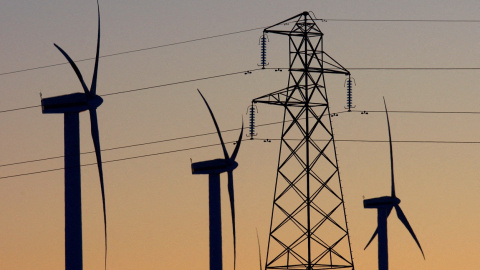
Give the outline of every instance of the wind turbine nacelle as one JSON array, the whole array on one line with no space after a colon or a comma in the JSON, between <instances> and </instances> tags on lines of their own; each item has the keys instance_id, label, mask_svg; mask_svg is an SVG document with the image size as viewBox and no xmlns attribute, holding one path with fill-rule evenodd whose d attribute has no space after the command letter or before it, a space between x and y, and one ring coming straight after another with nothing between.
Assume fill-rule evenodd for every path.
<instances>
[{"instance_id":1,"label":"wind turbine nacelle","mask_svg":"<svg viewBox=\"0 0 480 270\"><path fill-rule=\"evenodd\" d=\"M95 95L96 96L90 98L84 93L74 93L65 95L41 99L42 111L43 114L58 114L74 112L78 113L90 109L95 109L103 103L103 99L99 96Z\"/></svg>"},{"instance_id":2,"label":"wind turbine nacelle","mask_svg":"<svg viewBox=\"0 0 480 270\"><path fill-rule=\"evenodd\" d=\"M391 207L399 204L401 200L395 197L387 196L382 196L384 197L373 198L364 200L364 208L374 208Z\"/></svg>"},{"instance_id":3,"label":"wind turbine nacelle","mask_svg":"<svg viewBox=\"0 0 480 270\"><path fill-rule=\"evenodd\" d=\"M192 174L218 174L229 171L233 171L238 165L238 163L234 161L230 161L223 159L216 159L214 160L204 161L200 162L192 163L191 167L192 169Z\"/></svg>"}]
</instances>

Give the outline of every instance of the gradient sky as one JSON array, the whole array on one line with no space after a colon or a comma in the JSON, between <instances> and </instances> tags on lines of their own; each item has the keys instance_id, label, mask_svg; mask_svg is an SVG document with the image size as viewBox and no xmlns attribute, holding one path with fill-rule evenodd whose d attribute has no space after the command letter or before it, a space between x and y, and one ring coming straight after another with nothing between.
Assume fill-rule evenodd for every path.
<instances>
[{"instance_id":1,"label":"gradient sky","mask_svg":"<svg viewBox=\"0 0 480 270\"><path fill-rule=\"evenodd\" d=\"M104 164L109 241L108 268L117 270L140 269L208 269L208 200L207 177L191 175L190 162L222 157L221 147L217 146ZM480 2L473 0L376 1L372 0L344 1L217 1L134 1L100 0L102 22L101 55L105 55L157 46L272 25L304 11L313 11L318 19L362 19L479 20ZM397 194L402 201L401 206L425 250L426 261L401 223L393 213L389 221L390 269L478 269L480 248L479 181L480 144L414 143L394 143L394 150ZM51 0L45 1L22 0L14 1L0 0L0 61L0 111L40 105L40 92L46 97L81 91L81 86L70 66L63 65L9 74L4 73L66 62L53 45L57 43L75 60L95 57L96 26L96 1ZM217 117L221 129L238 129L252 99L287 86L287 73L267 70L116 95L104 96L104 103L98 110L102 149L214 132L214 126L196 89L201 89ZM323 32L325 51L347 68L382 67L480 67L480 23L400 22L343 22L331 20L317 23ZM64 269L63 170L0 180L0 269ZM211 76L256 69L260 52L258 41L261 29L233 35L115 56L100 58L98 91L100 95ZM383 110L383 95L390 110L439 111L479 111L479 70L395 70L352 70L355 79L354 102L358 110ZM376 226L376 211L363 209L363 198L389 195L389 164L387 143L337 142L337 150L356 270L377 269L376 243L363 250ZM263 255L266 251L279 145L256 140L243 142L238 158L239 166L235 173L238 250L237 269L258 269L256 228L259 232ZM0 165L63 155L63 117L59 115L42 115L40 107L0 113ZM480 141L480 114L414 114L392 113L390 117L393 140ZM97 166L85 166L82 170L84 269L103 269L103 222ZM384 113L361 114L352 112L333 118L336 139L384 140L388 138ZM212 135L103 152L104 161L164 152L217 143L218 137ZM271 67L288 67L288 42L285 37L270 35L267 56ZM62 158L47 161L0 167L0 177L63 167ZM342 111L346 101L343 75L326 77L332 113ZM231 235L225 177L223 175L224 269L233 269ZM283 111L278 107L259 105L258 124L281 121ZM81 152L93 151L88 113L81 115ZM258 138L279 139L280 125L257 128ZM91 79L93 60L77 63L88 83ZM236 140L238 131L224 133L225 141ZM82 156L82 164L96 162L92 154Z\"/></svg>"}]
</instances>

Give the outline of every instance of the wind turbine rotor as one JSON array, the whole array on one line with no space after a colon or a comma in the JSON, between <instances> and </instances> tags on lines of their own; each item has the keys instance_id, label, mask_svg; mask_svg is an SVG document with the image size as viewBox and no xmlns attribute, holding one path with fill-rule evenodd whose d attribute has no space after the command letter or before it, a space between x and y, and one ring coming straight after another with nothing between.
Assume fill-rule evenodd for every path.
<instances>
[{"instance_id":1,"label":"wind turbine rotor","mask_svg":"<svg viewBox=\"0 0 480 270\"><path fill-rule=\"evenodd\" d=\"M383 97L386 115L387 121L388 130L389 138L390 157L391 169L391 195L392 197L396 197L395 190L394 175L393 156L393 149L392 142L390 125L389 120L388 112L386 104L385 98Z\"/></svg>"},{"instance_id":2,"label":"wind turbine rotor","mask_svg":"<svg viewBox=\"0 0 480 270\"><path fill-rule=\"evenodd\" d=\"M229 156L227 151L218 125L214 115L208 103L205 98L202 94L198 88L197 90L201 96L205 103L209 111L212 118L220 140L224 155L225 159L225 160L229 160Z\"/></svg>"},{"instance_id":3,"label":"wind turbine rotor","mask_svg":"<svg viewBox=\"0 0 480 270\"><path fill-rule=\"evenodd\" d=\"M94 72L92 77L92 81L90 91L90 95L92 96L96 96L96 92L98 69L99 56L100 42L100 12L98 0L97 0L98 20L97 42L96 53L95 61Z\"/></svg>"},{"instance_id":4,"label":"wind turbine rotor","mask_svg":"<svg viewBox=\"0 0 480 270\"><path fill-rule=\"evenodd\" d=\"M397 214L397 216L407 229L415 241L421 252L424 259L425 259L425 256L422 248L414 232L407 219L405 215L399 206L400 205L396 205L395 207Z\"/></svg>"},{"instance_id":5,"label":"wind turbine rotor","mask_svg":"<svg viewBox=\"0 0 480 270\"><path fill-rule=\"evenodd\" d=\"M243 119L242 122L242 126L240 134L233 152L231 157L229 157L228 153L217 122L213 113L207 101L199 89L196 89L199 93L204 101L208 109L215 126L218 135L220 140L225 159L218 159L214 160L195 163L192 164L192 171L194 174L209 173L218 173L227 172L228 176L228 190L230 205L231 212L232 224L234 251L234 269L236 266L236 238L235 215L234 183L233 176L233 170L239 165L235 160L240 148L241 143L243 135Z\"/></svg>"},{"instance_id":6,"label":"wind turbine rotor","mask_svg":"<svg viewBox=\"0 0 480 270\"><path fill-rule=\"evenodd\" d=\"M234 167L228 171L228 190L229 194L231 211L232 219L233 234L234 244L234 269L236 265L236 239L235 218L235 209L234 192L233 171ZM238 153L242 139L243 135L243 119L242 121L242 125L240 135L236 143L236 145L231 157L228 162L237 165L235 159Z\"/></svg>"},{"instance_id":7,"label":"wind turbine rotor","mask_svg":"<svg viewBox=\"0 0 480 270\"><path fill-rule=\"evenodd\" d=\"M83 90L86 95L89 95L89 91L87 86L86 85L82 75L80 71L77 66L71 58L61 47L54 43L54 45L64 56L68 61L75 72L82 85Z\"/></svg>"},{"instance_id":8,"label":"wind turbine rotor","mask_svg":"<svg viewBox=\"0 0 480 270\"><path fill-rule=\"evenodd\" d=\"M100 15L99 2L97 0L98 22L97 44L94 70L90 90L87 87L83 77L78 67L69 55L59 46L55 43L54 45L64 56L68 61L75 72L81 84L85 94L78 93L67 95L55 100L60 100L67 105L71 105L76 109L82 109L77 111L78 112L88 109L89 110L91 126L91 133L94 146L99 174L103 208L105 244L105 265L106 267L107 249L107 229L106 212L105 199L104 184L102 163L98 124L96 109L103 103L103 99L100 96L96 95L97 81L100 43ZM64 109L63 110L68 111L68 109Z\"/></svg>"},{"instance_id":9,"label":"wind turbine rotor","mask_svg":"<svg viewBox=\"0 0 480 270\"><path fill-rule=\"evenodd\" d=\"M230 159L231 161L235 161L237 155L240 147L240 145L242 141L243 131L244 127L243 120L242 118L242 125L240 135L236 143L236 145L234 150Z\"/></svg>"},{"instance_id":10,"label":"wind turbine rotor","mask_svg":"<svg viewBox=\"0 0 480 270\"><path fill-rule=\"evenodd\" d=\"M380 224L386 225L387 220L393 208L397 211L397 216L410 233L422 253L425 260L425 257L423 251L419 242L416 236L405 215L399 205L400 203L400 199L396 197L395 190L393 158L392 142L390 126L387 107L384 97L384 103L388 129L389 139L390 156L391 168L391 196L386 196L364 200L364 208L374 208L378 209L378 213L379 223L373 235L367 244L364 249L368 247L373 240L379 233L380 228ZM379 240L379 246L381 241ZM388 242L384 242L384 246L385 244ZM387 211L385 216L385 211ZM386 234L386 230L384 233Z\"/></svg>"},{"instance_id":11,"label":"wind turbine rotor","mask_svg":"<svg viewBox=\"0 0 480 270\"><path fill-rule=\"evenodd\" d=\"M365 247L364 248L365 251L366 249L378 234L378 227L377 227L372 236ZM392 206L388 208L387 213L387 218L388 218L393 208L393 206Z\"/></svg>"},{"instance_id":12,"label":"wind turbine rotor","mask_svg":"<svg viewBox=\"0 0 480 270\"><path fill-rule=\"evenodd\" d=\"M106 212L105 193L104 182L101 152L98 124L96 109L89 109L91 125L91 132L92 138L94 145L97 162L97 167L98 167L100 183L102 199L103 211L104 226L105 244L105 256L107 251L107 227Z\"/></svg>"},{"instance_id":13,"label":"wind turbine rotor","mask_svg":"<svg viewBox=\"0 0 480 270\"><path fill-rule=\"evenodd\" d=\"M99 135L98 122L96 110L97 108L103 101L100 97L96 95L97 84L98 66L99 59L100 41L100 10L98 0L97 1L98 27L97 36L97 42L95 62L94 70L90 90L88 94L89 98L89 104L90 106L89 111L90 113L91 131L92 138L94 145L97 162L97 165L99 173L101 191L102 199L103 210L104 226L105 250L105 266L106 268L107 256L107 227L106 210L105 193L103 172L101 155L101 151Z\"/></svg>"}]
</instances>

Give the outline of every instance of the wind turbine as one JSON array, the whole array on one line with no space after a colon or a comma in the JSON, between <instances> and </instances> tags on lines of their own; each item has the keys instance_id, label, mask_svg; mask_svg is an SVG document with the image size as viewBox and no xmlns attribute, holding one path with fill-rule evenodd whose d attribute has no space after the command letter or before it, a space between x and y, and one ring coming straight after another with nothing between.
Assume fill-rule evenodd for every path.
<instances>
[{"instance_id":1,"label":"wind turbine","mask_svg":"<svg viewBox=\"0 0 480 270\"><path fill-rule=\"evenodd\" d=\"M61 52L68 61L74 70L83 87L84 93L75 93L42 99L41 101L43 114L64 114L65 173L65 260L66 270L79 270L83 269L82 243L82 225L81 192L80 149L79 122L79 113L88 110L90 115L91 131L98 167L103 206L105 245L105 265L106 267L107 240L105 202L104 184L98 124L96 109L102 104L103 99L96 94L98 65L100 42L100 12L98 0L97 0L98 20L98 30L96 54L94 70L90 89L88 89L81 73L75 63L65 51L56 44L53 45Z\"/></svg>"},{"instance_id":2,"label":"wind turbine","mask_svg":"<svg viewBox=\"0 0 480 270\"><path fill-rule=\"evenodd\" d=\"M208 103L200 91L197 89L208 109L212 118L220 140L224 155L224 159L217 159L193 163L191 164L192 174L209 174L209 229L210 251L210 270L222 270L222 238L221 215L220 184L220 174L226 172L228 173L228 190L230 202L232 221L234 245L234 268L236 261L236 241L235 218L234 197L233 174L233 170L239 165L235 160L238 153L242 138L243 132L243 121L239 138L231 157L228 154L219 128L213 113Z\"/></svg>"},{"instance_id":3,"label":"wind turbine","mask_svg":"<svg viewBox=\"0 0 480 270\"><path fill-rule=\"evenodd\" d=\"M386 196L368 199L364 199L364 208L373 208L377 209L377 217L378 227L364 249L366 249L376 236L378 235L378 256L379 270L388 270L388 248L387 225L387 220L393 208L395 208L398 217L410 233L417 244L425 260L425 257L422 248L416 236L405 215L399 206L400 200L395 193L394 173L393 166L393 157L391 133L386 103L384 98L385 110L386 114L389 136L390 155L391 167L391 196Z\"/></svg>"}]
</instances>

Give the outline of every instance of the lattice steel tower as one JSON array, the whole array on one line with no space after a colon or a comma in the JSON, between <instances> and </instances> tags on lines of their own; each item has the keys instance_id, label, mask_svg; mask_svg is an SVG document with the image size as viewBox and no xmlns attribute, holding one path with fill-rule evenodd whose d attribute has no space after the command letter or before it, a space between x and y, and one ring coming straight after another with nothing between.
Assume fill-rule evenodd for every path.
<instances>
[{"instance_id":1,"label":"lattice steel tower","mask_svg":"<svg viewBox=\"0 0 480 270\"><path fill-rule=\"evenodd\" d=\"M336 153L324 76L328 73L350 75L349 71L323 51L323 34L307 11L265 29L264 32L285 35L289 38L289 72L288 87L252 100L256 103L284 106L284 116L270 230L266 263L266 269L354 269L342 190Z\"/></svg>"}]
</instances>

